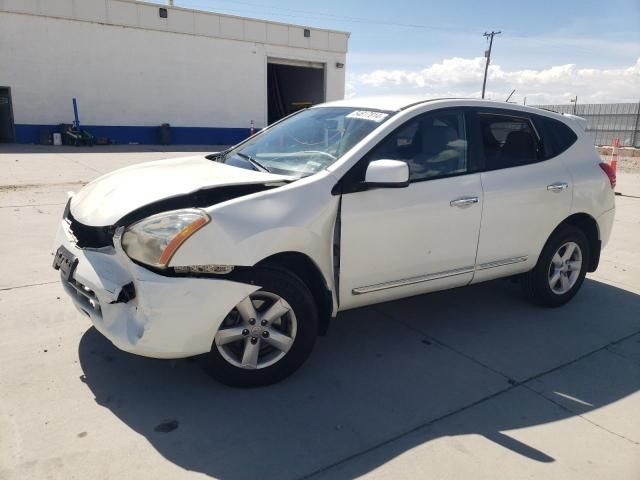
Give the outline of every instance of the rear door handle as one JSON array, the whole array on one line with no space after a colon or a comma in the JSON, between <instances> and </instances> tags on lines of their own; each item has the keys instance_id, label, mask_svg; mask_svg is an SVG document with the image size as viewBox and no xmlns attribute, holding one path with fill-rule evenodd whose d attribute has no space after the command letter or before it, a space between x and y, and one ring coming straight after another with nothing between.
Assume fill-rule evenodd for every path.
<instances>
[{"instance_id":1,"label":"rear door handle","mask_svg":"<svg viewBox=\"0 0 640 480\"><path fill-rule=\"evenodd\" d=\"M567 189L568 189L569 185L568 183L562 182L556 182L547 186L547 190L556 193L558 193Z\"/></svg>"},{"instance_id":2,"label":"rear door handle","mask_svg":"<svg viewBox=\"0 0 640 480\"><path fill-rule=\"evenodd\" d=\"M462 197L450 201L450 206L453 207L463 208L467 208L479 202L479 197L466 196Z\"/></svg>"}]
</instances>

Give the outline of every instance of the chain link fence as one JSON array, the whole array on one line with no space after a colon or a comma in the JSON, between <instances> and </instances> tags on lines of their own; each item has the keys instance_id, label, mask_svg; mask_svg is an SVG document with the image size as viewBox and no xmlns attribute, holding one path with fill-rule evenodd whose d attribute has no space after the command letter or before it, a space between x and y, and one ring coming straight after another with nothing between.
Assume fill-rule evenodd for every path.
<instances>
[{"instance_id":1,"label":"chain link fence","mask_svg":"<svg viewBox=\"0 0 640 480\"><path fill-rule=\"evenodd\" d=\"M620 146L629 146L640 147L640 102L637 103L593 104L563 105L536 105L536 107L550 110L560 113L568 113L577 115L586 119L588 123L586 131L592 135L595 144L599 146L612 145L614 138L619 138Z\"/></svg>"}]
</instances>

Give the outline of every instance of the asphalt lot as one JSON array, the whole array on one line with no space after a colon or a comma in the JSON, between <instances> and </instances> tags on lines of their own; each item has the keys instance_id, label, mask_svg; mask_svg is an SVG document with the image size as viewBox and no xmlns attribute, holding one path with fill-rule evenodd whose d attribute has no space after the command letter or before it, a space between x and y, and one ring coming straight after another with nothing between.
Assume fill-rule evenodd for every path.
<instances>
[{"instance_id":1,"label":"asphalt lot","mask_svg":"<svg viewBox=\"0 0 640 480\"><path fill-rule=\"evenodd\" d=\"M598 271L589 275L579 295L566 307L550 310L533 307L522 299L518 286L504 280L341 313L304 367L296 375L275 386L253 390L232 389L213 382L204 372L201 359L166 361L147 359L120 352L96 332L65 296L50 265L54 234L68 192L101 174L131 163L213 150L204 146L167 152L158 147L117 147L88 149L0 146L0 223L4 230L0 259L0 479L140 479L221 478L225 479L352 478L516 479L640 479L640 174L619 173L616 224Z\"/></svg>"}]
</instances>

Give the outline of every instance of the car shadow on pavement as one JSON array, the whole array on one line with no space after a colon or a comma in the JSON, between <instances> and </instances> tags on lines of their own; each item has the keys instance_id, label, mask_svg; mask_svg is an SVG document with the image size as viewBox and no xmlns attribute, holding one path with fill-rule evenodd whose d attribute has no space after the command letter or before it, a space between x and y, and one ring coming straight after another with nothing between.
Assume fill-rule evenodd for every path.
<instances>
[{"instance_id":1,"label":"car shadow on pavement","mask_svg":"<svg viewBox=\"0 0 640 480\"><path fill-rule=\"evenodd\" d=\"M408 450L444 436L477 434L534 462L553 462L555 458L541 446L524 444L507 431L558 421L605 406L640 390L640 295L588 279L572 303L557 309L541 309L524 302L516 285L501 281L402 300L342 313L332 325L327 337L320 338L308 363L288 380L266 388L243 390L221 386L206 375L204 357L175 361L147 359L120 352L92 327L83 335L79 347L79 356L84 375L83 379L99 403L148 440L166 459L186 469L225 479L297 478L316 473L348 479L367 473ZM636 357L617 347L631 341Z\"/></svg>"}]
</instances>

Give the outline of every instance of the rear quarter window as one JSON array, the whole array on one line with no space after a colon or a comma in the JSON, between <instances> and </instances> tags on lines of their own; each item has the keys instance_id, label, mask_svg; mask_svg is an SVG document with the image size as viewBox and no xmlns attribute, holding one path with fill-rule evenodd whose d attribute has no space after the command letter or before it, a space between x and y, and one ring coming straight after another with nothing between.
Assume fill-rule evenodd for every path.
<instances>
[{"instance_id":1,"label":"rear quarter window","mask_svg":"<svg viewBox=\"0 0 640 480\"><path fill-rule=\"evenodd\" d=\"M572 129L562 122L551 118L540 116L536 116L536 124L540 124L542 128L546 158L551 158L561 154L573 145L577 141L577 136Z\"/></svg>"}]
</instances>

